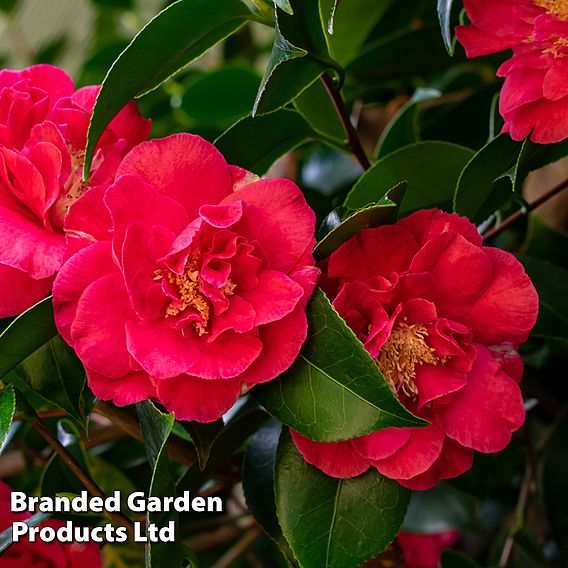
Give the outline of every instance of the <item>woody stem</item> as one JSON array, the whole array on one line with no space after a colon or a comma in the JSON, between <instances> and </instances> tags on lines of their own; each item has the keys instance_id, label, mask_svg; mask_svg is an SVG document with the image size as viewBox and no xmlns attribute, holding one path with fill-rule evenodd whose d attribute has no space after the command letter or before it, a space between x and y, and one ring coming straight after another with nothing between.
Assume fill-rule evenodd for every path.
<instances>
[{"instance_id":1,"label":"woody stem","mask_svg":"<svg viewBox=\"0 0 568 568\"><path fill-rule=\"evenodd\" d=\"M542 205L568 187L568 178L529 204L529 208L524 208L517 211L502 222L502 223L486 232L483 238L487 240L496 236L504 231L520 219L530 211Z\"/></svg>"},{"instance_id":2,"label":"woody stem","mask_svg":"<svg viewBox=\"0 0 568 568\"><path fill-rule=\"evenodd\" d=\"M325 72L321 77L321 79L340 119L347 135L349 144L355 156L364 170L367 170L372 166L363 148L356 130L351 121L341 94L335 85L332 78Z\"/></svg>"}]
</instances>

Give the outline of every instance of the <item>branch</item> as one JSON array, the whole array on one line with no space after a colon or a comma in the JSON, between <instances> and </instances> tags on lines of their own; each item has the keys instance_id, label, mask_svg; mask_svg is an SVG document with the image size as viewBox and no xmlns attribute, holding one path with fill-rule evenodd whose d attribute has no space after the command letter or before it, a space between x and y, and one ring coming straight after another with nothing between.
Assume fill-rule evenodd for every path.
<instances>
[{"instance_id":1,"label":"branch","mask_svg":"<svg viewBox=\"0 0 568 568\"><path fill-rule=\"evenodd\" d=\"M558 185L530 203L528 208L522 208L504 220L502 223L486 232L483 238L487 240L496 236L501 233L524 216L528 212L537 208L568 187L568 178Z\"/></svg>"},{"instance_id":2,"label":"branch","mask_svg":"<svg viewBox=\"0 0 568 568\"><path fill-rule=\"evenodd\" d=\"M342 96L335 86L332 78L326 72L320 77L334 105L334 107L342 123L348 138L349 144L355 156L364 170L368 170L371 166L368 158L363 148L356 130L351 121L346 109Z\"/></svg>"},{"instance_id":3,"label":"branch","mask_svg":"<svg viewBox=\"0 0 568 568\"><path fill-rule=\"evenodd\" d=\"M39 417L37 420L31 423L33 427L38 433L59 456L62 460L90 493L94 496L106 499L106 496L97 484L81 466L72 455L46 427ZM119 512L110 512L105 510L105 514L112 522L126 527L131 536L133 533L133 524L125 515Z\"/></svg>"}]
</instances>

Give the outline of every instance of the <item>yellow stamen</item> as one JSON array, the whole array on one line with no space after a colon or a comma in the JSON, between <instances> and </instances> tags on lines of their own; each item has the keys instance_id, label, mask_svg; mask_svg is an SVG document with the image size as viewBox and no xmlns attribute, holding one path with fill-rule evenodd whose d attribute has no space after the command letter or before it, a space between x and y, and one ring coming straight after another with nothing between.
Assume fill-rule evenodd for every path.
<instances>
[{"instance_id":1,"label":"yellow stamen","mask_svg":"<svg viewBox=\"0 0 568 568\"><path fill-rule=\"evenodd\" d=\"M425 325L409 324L403 321L397 324L382 347L377 359L377 363L381 371L395 393L401 392L412 400L418 396L418 390L414 380L416 376L416 366L424 364L438 365L445 362L445 358L440 358L435 354L435 350L426 344L428 333Z\"/></svg>"},{"instance_id":2,"label":"yellow stamen","mask_svg":"<svg viewBox=\"0 0 568 568\"><path fill-rule=\"evenodd\" d=\"M207 327L211 313L211 307L209 302L202 292L200 277L199 257L197 253L192 252L189 257L186 263L184 272L180 274L159 269L154 272L154 280L158 281L164 278L177 290L178 299L181 305L177 302L171 301L166 310L166 317L175 317L189 308L194 309L200 317L202 321L194 321L193 326L200 337L207 333ZM227 296L233 295L236 285L229 278L227 282L220 290Z\"/></svg>"},{"instance_id":3,"label":"yellow stamen","mask_svg":"<svg viewBox=\"0 0 568 568\"><path fill-rule=\"evenodd\" d=\"M534 4L542 8L548 12L548 13L556 15L560 20L568 20L568 0L533 0Z\"/></svg>"},{"instance_id":4,"label":"yellow stamen","mask_svg":"<svg viewBox=\"0 0 568 568\"><path fill-rule=\"evenodd\" d=\"M547 53L551 53L555 58L560 58L568 56L568 39L562 38L557 38L554 43L554 46L544 51Z\"/></svg>"}]
</instances>

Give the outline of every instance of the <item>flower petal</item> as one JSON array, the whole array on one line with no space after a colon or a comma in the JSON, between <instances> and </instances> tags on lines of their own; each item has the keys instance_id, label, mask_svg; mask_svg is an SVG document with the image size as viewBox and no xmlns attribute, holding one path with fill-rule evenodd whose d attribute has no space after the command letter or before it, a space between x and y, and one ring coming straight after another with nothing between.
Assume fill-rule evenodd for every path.
<instances>
[{"instance_id":1,"label":"flower petal","mask_svg":"<svg viewBox=\"0 0 568 568\"><path fill-rule=\"evenodd\" d=\"M161 403L171 412L175 412L176 419L201 422L209 422L217 420L231 408L240 395L240 379L224 379L214 380L202 379L187 375L182 375L169 379L156 381L158 397Z\"/></svg>"},{"instance_id":2,"label":"flower petal","mask_svg":"<svg viewBox=\"0 0 568 568\"><path fill-rule=\"evenodd\" d=\"M344 479L358 476L368 470L370 466L369 462L353 449L349 441L337 442L315 442L290 429L293 442L307 463L316 467L331 477Z\"/></svg>"}]
</instances>

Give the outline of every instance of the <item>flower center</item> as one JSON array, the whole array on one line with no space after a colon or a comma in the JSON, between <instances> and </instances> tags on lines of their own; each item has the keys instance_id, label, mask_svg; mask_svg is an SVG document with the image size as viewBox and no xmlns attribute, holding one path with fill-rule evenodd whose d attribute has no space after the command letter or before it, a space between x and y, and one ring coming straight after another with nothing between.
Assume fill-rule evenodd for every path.
<instances>
[{"instance_id":1,"label":"flower center","mask_svg":"<svg viewBox=\"0 0 568 568\"><path fill-rule=\"evenodd\" d=\"M58 227L62 227L64 219L70 207L77 199L83 195L88 188L88 182L82 180L82 171L84 160L85 151L73 149L69 147L71 162L71 171L63 187L63 195L58 199L54 205L54 212L55 222Z\"/></svg>"},{"instance_id":2,"label":"flower center","mask_svg":"<svg viewBox=\"0 0 568 568\"><path fill-rule=\"evenodd\" d=\"M554 42L554 46L544 51L547 53L551 53L555 58L560 58L568 56L568 39L564 38L557 38Z\"/></svg>"},{"instance_id":3,"label":"flower center","mask_svg":"<svg viewBox=\"0 0 568 568\"><path fill-rule=\"evenodd\" d=\"M441 359L435 354L435 350L426 344L425 340L428 335L426 326L417 324L408 324L404 321L397 324L382 347L377 359L377 364L396 395L401 391L407 397L414 400L418 395L418 389L415 383L417 365L427 364L436 365L445 363L445 358Z\"/></svg>"},{"instance_id":4,"label":"flower center","mask_svg":"<svg viewBox=\"0 0 568 568\"><path fill-rule=\"evenodd\" d=\"M568 0L533 0L534 4L546 10L548 13L556 15L560 20L568 20Z\"/></svg>"},{"instance_id":5,"label":"flower center","mask_svg":"<svg viewBox=\"0 0 568 568\"><path fill-rule=\"evenodd\" d=\"M154 272L154 280L161 280L165 278L176 291L177 298L170 301L166 309L166 317L174 317L179 315L189 308L194 309L200 319L191 323L199 336L206 334L211 312L211 304L202 291L202 286L200 278L199 253L192 251L187 260L184 272L180 274L159 269ZM236 285L229 278L227 282L220 290L226 297L233 296Z\"/></svg>"}]
</instances>

